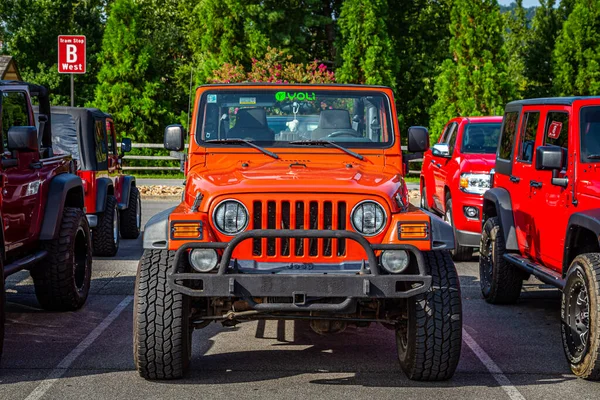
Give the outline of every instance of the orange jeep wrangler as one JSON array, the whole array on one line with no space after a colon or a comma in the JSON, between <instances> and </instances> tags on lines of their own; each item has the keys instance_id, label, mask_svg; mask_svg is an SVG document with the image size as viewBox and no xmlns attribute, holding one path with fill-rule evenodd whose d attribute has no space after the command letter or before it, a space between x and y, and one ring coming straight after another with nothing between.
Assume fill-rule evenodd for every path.
<instances>
[{"instance_id":1,"label":"orange jeep wrangler","mask_svg":"<svg viewBox=\"0 0 600 400\"><path fill-rule=\"evenodd\" d=\"M239 84L202 86L197 89L186 166L187 184L182 204L154 216L146 225L143 240L144 249L137 275L134 321L134 357L140 375L148 379L171 379L181 377L190 363L192 331L218 321L229 327L243 321L266 319L310 320L311 329L320 334L341 332L349 324L364 327L377 322L395 331L400 365L411 380L442 380L452 377L460 356L462 328L461 296L458 276L449 252L454 246L453 228L437 217L410 204L404 179L400 134L392 91L385 87L346 85L297 85ZM428 131L423 127L409 128L408 151L421 152L428 149ZM184 150L184 133L180 124L166 127L164 145L174 152Z\"/></svg>"}]
</instances>

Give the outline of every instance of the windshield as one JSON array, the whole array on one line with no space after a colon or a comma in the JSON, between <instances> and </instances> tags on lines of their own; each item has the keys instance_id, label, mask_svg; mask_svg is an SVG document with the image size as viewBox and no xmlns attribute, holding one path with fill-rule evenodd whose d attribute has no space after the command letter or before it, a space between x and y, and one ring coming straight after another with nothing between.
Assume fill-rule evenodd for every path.
<instances>
[{"instance_id":1,"label":"windshield","mask_svg":"<svg viewBox=\"0 0 600 400\"><path fill-rule=\"evenodd\" d=\"M298 141L330 141L344 147L367 148L386 148L393 144L393 134L390 123L391 117L388 98L383 93L316 89L312 90L301 90L291 87L285 91L268 89L212 90L204 93L201 99L196 134L197 142L204 145L217 146L231 146L232 142L217 142L226 139L244 139L263 147L299 147Z\"/></svg>"},{"instance_id":2,"label":"windshield","mask_svg":"<svg viewBox=\"0 0 600 400\"><path fill-rule=\"evenodd\" d=\"M591 107L582 107L580 116L581 144L581 162L600 162L600 106L593 106Z\"/></svg>"},{"instance_id":3,"label":"windshield","mask_svg":"<svg viewBox=\"0 0 600 400\"><path fill-rule=\"evenodd\" d=\"M467 125L463 134L462 143L462 153L496 154L496 152L501 126L501 122L496 123L471 123Z\"/></svg>"}]
</instances>

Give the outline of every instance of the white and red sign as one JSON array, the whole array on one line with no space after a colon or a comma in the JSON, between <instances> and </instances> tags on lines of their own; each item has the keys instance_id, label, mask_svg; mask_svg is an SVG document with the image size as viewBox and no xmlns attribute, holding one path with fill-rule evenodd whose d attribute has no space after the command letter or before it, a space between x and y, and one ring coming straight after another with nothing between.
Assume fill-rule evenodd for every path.
<instances>
[{"instance_id":1,"label":"white and red sign","mask_svg":"<svg viewBox=\"0 0 600 400\"><path fill-rule=\"evenodd\" d=\"M549 126L547 136L552 139L558 139L560 135L560 133L562 129L562 122L554 121L553 120Z\"/></svg>"},{"instance_id":2,"label":"white and red sign","mask_svg":"<svg viewBox=\"0 0 600 400\"><path fill-rule=\"evenodd\" d=\"M63 73L82 74L86 73L86 37L82 35L60 35L58 38L58 72Z\"/></svg>"}]
</instances>

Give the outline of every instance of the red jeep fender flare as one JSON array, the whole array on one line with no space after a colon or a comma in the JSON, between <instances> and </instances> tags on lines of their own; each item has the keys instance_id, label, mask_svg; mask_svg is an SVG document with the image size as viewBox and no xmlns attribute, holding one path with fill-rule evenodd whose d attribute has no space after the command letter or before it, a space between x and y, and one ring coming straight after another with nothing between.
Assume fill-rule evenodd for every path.
<instances>
[{"instance_id":1,"label":"red jeep fender flare","mask_svg":"<svg viewBox=\"0 0 600 400\"><path fill-rule=\"evenodd\" d=\"M511 251L519 251L516 235L515 225L511 199L510 194L505 188L493 188L486 191L484 195L483 206L482 224L485 224L485 222L488 218L498 216L504 236L506 250Z\"/></svg>"}]
</instances>

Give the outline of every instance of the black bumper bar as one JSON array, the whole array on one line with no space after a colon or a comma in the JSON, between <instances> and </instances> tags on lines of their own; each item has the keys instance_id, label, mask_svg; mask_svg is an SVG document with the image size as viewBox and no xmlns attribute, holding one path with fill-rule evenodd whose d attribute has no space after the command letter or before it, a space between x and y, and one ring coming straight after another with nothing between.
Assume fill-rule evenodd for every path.
<instances>
[{"instance_id":1,"label":"black bumper bar","mask_svg":"<svg viewBox=\"0 0 600 400\"><path fill-rule=\"evenodd\" d=\"M355 307L355 299L366 298L408 298L427 291L431 285L431 277L426 269L424 257L420 250L414 246L402 244L371 244L363 236L351 231L337 230L250 230L236 236L229 242L186 243L175 252L174 266L180 265L181 257L187 256L188 250L198 248L222 249L223 253L217 273L170 273L168 277L169 284L172 289L188 296L201 297L237 297L246 299L254 309L268 311L292 311L307 310L340 312L349 310ZM315 238L348 239L359 243L366 252L368 269L359 274L330 273L326 274L271 274L261 273L251 274L227 273L234 248L245 240L255 238ZM376 250L405 250L412 254L418 265L419 274L381 274L379 263L375 254ZM293 303L256 303L251 299L255 297L290 297ZM314 303L309 305L311 297L322 298L347 298L342 303L334 304Z\"/></svg>"}]
</instances>

